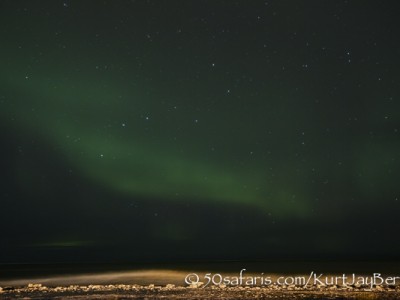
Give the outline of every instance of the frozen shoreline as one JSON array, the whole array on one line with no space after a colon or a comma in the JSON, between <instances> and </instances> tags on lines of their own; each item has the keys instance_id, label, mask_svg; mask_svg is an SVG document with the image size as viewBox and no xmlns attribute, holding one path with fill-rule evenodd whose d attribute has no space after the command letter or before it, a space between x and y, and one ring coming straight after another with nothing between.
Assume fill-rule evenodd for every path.
<instances>
[{"instance_id":1,"label":"frozen shoreline","mask_svg":"<svg viewBox=\"0 0 400 300\"><path fill-rule=\"evenodd\" d=\"M73 268L65 270L60 269L63 273L54 273L55 268L49 269L48 273L33 272L33 276L23 273L24 268L17 269L19 272L3 272L3 276L9 276L0 279L0 299L13 299L17 298L38 299L160 299L302 299L400 299L400 277L396 284L352 284L353 279L350 272L346 274L348 278L347 284L332 284L322 285L314 282L307 285L295 284L277 284L279 276L284 275L288 278L308 277L310 273L297 271L306 267L296 268L291 272L260 272L261 269L280 270L266 266L257 269L255 265L247 264L248 269L242 272L243 282L235 285L233 279L241 275L239 266L220 272L216 271L223 268L218 265L210 268L196 266L178 269L131 269L109 271L91 270L80 271ZM348 266L342 269L340 264L334 272L329 265L306 265L310 268L331 270L323 275L341 279L345 274L341 270L356 270L358 275L371 279L372 270L382 270L383 277L392 276L395 272L388 266L364 264L364 268ZM215 275L216 281L230 279L232 284L209 284L204 280L208 274ZM260 274L264 278L271 278L272 284L260 284L259 280L252 285L247 284L247 279L260 278ZM191 285L187 279L189 275L199 275ZM322 280L321 273L315 273L316 277ZM398 264L390 265L397 268ZM33 269L28 266L29 271ZM17 274L21 276L12 276Z\"/></svg>"},{"instance_id":2,"label":"frozen shoreline","mask_svg":"<svg viewBox=\"0 0 400 300\"><path fill-rule=\"evenodd\" d=\"M240 286L236 287L214 286L203 288L196 285L186 286L177 286L170 284L159 286L152 284L146 286L136 285L126 285L122 284L114 285L88 285L84 286L78 285L51 287L47 287L41 284L29 284L28 286L20 287L3 287L0 291L0 299L14 299L18 298L39 299L107 299L111 298L116 299L144 299L142 298L152 299L257 299L261 298L266 299L376 299L398 299L400 296L400 286L377 286L373 288L366 286L357 287L353 286L342 287L334 286L325 287L317 286L302 287L290 286L281 286L273 285L266 287L246 287Z\"/></svg>"}]
</instances>

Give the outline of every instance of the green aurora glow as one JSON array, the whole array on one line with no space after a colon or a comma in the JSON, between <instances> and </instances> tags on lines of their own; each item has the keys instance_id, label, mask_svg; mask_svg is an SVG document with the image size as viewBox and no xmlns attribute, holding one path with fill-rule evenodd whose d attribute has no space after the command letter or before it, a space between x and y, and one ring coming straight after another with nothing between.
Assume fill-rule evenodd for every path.
<instances>
[{"instance_id":1,"label":"green aurora glow","mask_svg":"<svg viewBox=\"0 0 400 300\"><path fill-rule=\"evenodd\" d=\"M12 124L21 127L45 138L68 157L74 168L89 178L116 190L133 195L141 195L165 198L173 201L186 200L235 202L254 206L279 215L289 215L306 216L309 204L306 199L293 201L295 192L288 186L275 187L266 183L268 166L254 161L242 167L231 166L211 153L205 153L196 149L196 144L207 143L204 133L199 139L192 137L193 145L175 145L162 134L168 132L171 126L165 116L160 116L165 122L159 121L157 125L161 131L156 139L139 128L139 122L152 124L153 118L139 117L137 112L129 107L137 107L142 111L151 110L152 101L129 90L125 91L126 96L122 97L118 87L82 85L82 80L70 80L66 84L54 77L50 78L33 76L26 79L20 86L16 85L12 88L30 96L19 101L14 101L8 109L3 108L2 112L14 116ZM236 144L237 137L233 136L223 143L241 148L240 142ZM129 122L129 110L141 121ZM105 124L104 120L116 120L116 116L121 115L120 122ZM55 70L48 70L47 74L54 74Z\"/></svg>"},{"instance_id":2,"label":"green aurora glow","mask_svg":"<svg viewBox=\"0 0 400 300\"><path fill-rule=\"evenodd\" d=\"M191 259L264 258L273 254L291 257L317 254L400 253L400 243L393 244L393 236L398 233L400 158L400 112L398 18L389 2L319 2L255 1L249 4L245 1L150 1L53 1L42 6L35 1L4 1L0 6L0 24L2 40L0 47L0 120L3 145L0 149L4 174L1 183L2 216L0 227L5 228L4 249L0 247L0 257L5 261L22 261L64 260L65 253L54 248L81 249L82 260L90 260L92 253L84 255L85 247L110 254L107 259L120 258L120 250L126 260L164 256L153 249L170 248L170 257Z\"/></svg>"}]
</instances>

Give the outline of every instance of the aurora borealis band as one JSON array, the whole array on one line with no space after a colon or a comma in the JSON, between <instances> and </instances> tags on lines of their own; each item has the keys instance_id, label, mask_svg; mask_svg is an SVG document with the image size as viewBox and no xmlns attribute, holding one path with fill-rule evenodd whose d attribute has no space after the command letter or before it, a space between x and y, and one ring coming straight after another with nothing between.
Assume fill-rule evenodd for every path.
<instances>
[{"instance_id":1,"label":"aurora borealis band","mask_svg":"<svg viewBox=\"0 0 400 300\"><path fill-rule=\"evenodd\" d=\"M291 258L345 256L396 256L400 250L400 243L392 238L399 231L400 191L398 180L400 174L399 27L393 7L396 2L352 1L122 1L1 1L0 91L1 159L3 172L1 194L3 243L0 247L0 262L25 262L93 260L194 260Z\"/></svg>"}]
</instances>

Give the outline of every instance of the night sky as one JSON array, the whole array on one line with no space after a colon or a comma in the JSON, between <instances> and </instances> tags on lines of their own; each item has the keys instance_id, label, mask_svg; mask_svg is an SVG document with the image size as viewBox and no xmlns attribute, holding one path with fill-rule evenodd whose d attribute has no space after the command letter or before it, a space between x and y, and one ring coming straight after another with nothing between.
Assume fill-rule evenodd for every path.
<instances>
[{"instance_id":1,"label":"night sky","mask_svg":"<svg viewBox=\"0 0 400 300\"><path fill-rule=\"evenodd\" d=\"M396 1L227 1L162 0L134 1L27 1L1 0L0 5L0 164L2 173L0 184L0 262L39 262L186 261L361 258L372 259L399 258L400 168L400 25Z\"/></svg>"}]
</instances>

